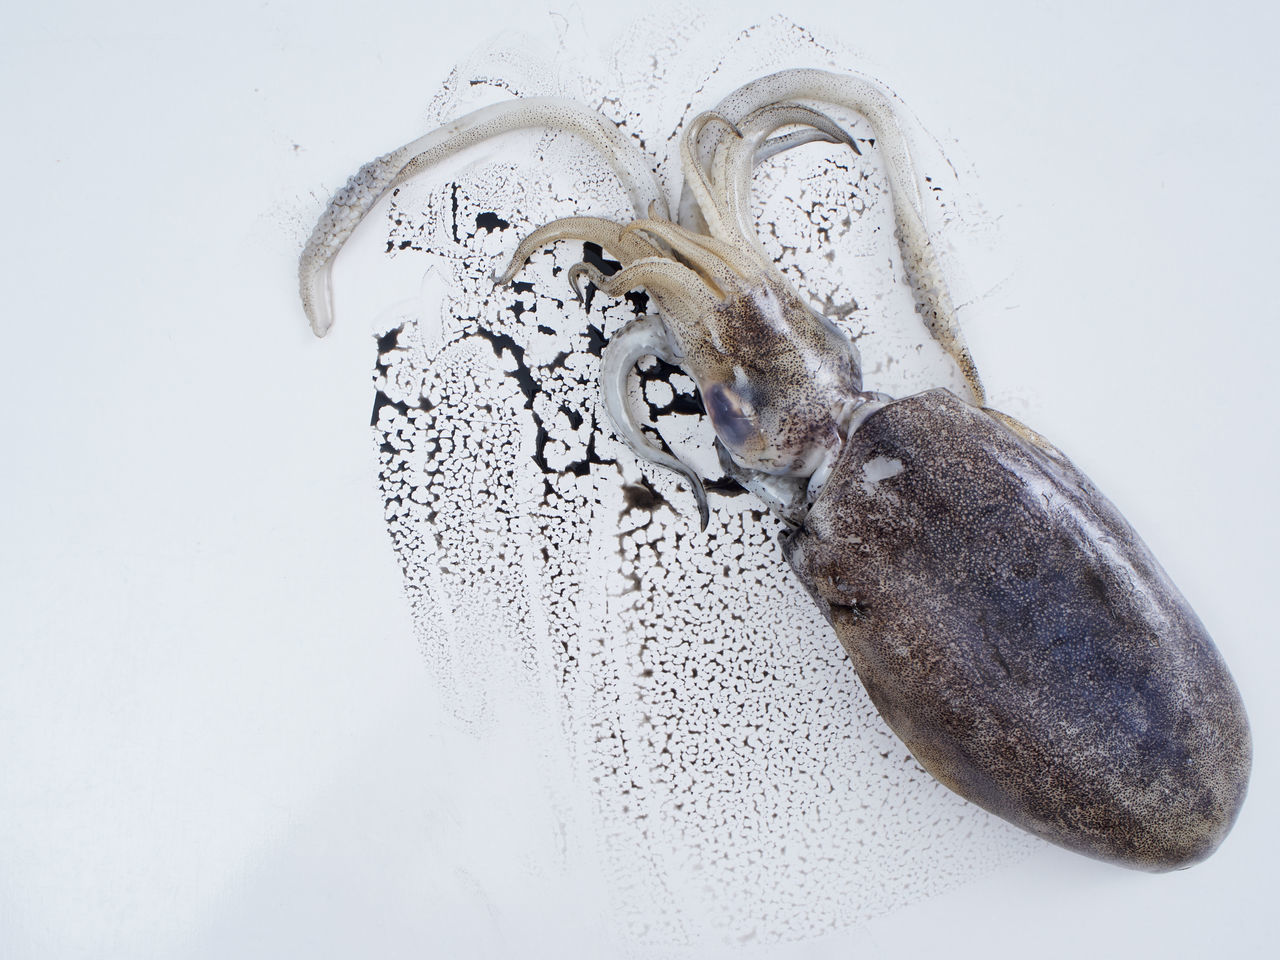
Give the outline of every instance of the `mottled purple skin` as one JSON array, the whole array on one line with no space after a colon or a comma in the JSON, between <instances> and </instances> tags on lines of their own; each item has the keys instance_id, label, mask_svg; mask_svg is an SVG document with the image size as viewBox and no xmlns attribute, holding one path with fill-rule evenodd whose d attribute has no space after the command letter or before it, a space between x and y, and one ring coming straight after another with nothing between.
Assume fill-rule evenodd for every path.
<instances>
[{"instance_id":1,"label":"mottled purple skin","mask_svg":"<svg viewBox=\"0 0 1280 960\"><path fill-rule=\"evenodd\" d=\"M1094 857L1155 871L1186 867L1208 856L1223 840L1244 801L1251 763L1250 732L1237 687L1201 622L1124 518L1063 455L1015 421L971 407L942 389L888 404L859 426L801 527L786 535L783 545L792 566L828 616L881 715L931 774L965 798L1052 842Z\"/></svg>"}]
</instances>

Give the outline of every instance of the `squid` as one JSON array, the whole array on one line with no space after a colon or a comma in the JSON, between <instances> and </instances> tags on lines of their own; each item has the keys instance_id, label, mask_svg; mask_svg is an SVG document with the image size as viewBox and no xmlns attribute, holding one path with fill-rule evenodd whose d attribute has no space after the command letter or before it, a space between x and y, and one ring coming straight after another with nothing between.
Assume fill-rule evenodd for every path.
<instances>
[{"instance_id":1,"label":"squid","mask_svg":"<svg viewBox=\"0 0 1280 960\"><path fill-rule=\"evenodd\" d=\"M331 264L359 222L386 192L470 145L522 128L564 130L599 148L626 190L636 216L628 222L573 215L541 226L524 238L495 283L508 284L536 250L563 240L596 243L621 265L611 276L584 261L566 276L581 299L584 281L613 297L643 289L655 310L628 322L603 348L602 403L616 434L640 459L678 473L693 491L704 528L710 510L700 473L650 436L627 404L627 379L640 360L654 356L682 369L695 383L714 432L721 467L783 521L782 554L834 630L879 713L928 772L957 794L1047 841L1095 858L1154 872L1182 868L1205 859L1223 842L1244 803L1251 767L1251 731L1237 686L1203 624L1125 518L1055 445L1013 418L989 407L928 233L917 177L893 96L870 78L795 68L750 82L686 124L679 144L684 187L674 217L646 156L604 116L558 97L523 99L482 108L364 166L333 199L304 249L298 273L304 310L319 337L332 326ZM848 132L815 104L848 109L867 119L883 157L904 269L924 325L963 375L965 397L940 388L897 399L864 387L859 351L841 329L810 306L764 251L751 211L752 172L758 164L807 142L824 141L859 149Z\"/></svg>"}]
</instances>

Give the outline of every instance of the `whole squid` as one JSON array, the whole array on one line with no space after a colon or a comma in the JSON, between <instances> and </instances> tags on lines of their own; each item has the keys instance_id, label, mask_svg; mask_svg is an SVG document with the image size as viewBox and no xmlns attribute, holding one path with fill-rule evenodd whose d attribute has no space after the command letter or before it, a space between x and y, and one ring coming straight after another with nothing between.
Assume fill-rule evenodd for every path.
<instances>
[{"instance_id":1,"label":"whole squid","mask_svg":"<svg viewBox=\"0 0 1280 960\"><path fill-rule=\"evenodd\" d=\"M1049 442L1017 421L988 407L924 223L919 188L891 94L865 77L791 69L749 83L686 125L680 145L685 187L674 219L644 155L603 116L556 97L518 100L481 109L366 165L331 202L304 251L299 269L303 304L318 336L332 325L330 267L342 244L379 198L404 180L464 148L514 129L544 127L568 131L598 146L627 190L637 217L627 224L579 215L548 223L525 238L497 283L510 282L535 249L564 239L597 243L622 265L612 276L584 262L567 272L575 290L585 279L610 296L643 288L657 311L630 321L606 344L601 375L604 406L618 435L641 458L679 472L694 492L704 527L709 509L699 473L649 438L627 404L626 380L639 359L653 355L681 368L697 383L723 468L786 522L781 545L790 565L833 627L881 715L927 771L961 796L1047 840L1088 855L1149 871L1184 867L1207 857L1226 837L1244 801L1251 765L1250 732L1238 689L1205 628L1130 525L1081 472ZM868 120L885 161L903 263L922 320L965 377L968 398L940 388L897 400L863 387L859 352L847 336L807 304L762 249L751 212L751 170L772 155L815 140L855 145L847 132L814 103L850 108Z\"/></svg>"}]
</instances>

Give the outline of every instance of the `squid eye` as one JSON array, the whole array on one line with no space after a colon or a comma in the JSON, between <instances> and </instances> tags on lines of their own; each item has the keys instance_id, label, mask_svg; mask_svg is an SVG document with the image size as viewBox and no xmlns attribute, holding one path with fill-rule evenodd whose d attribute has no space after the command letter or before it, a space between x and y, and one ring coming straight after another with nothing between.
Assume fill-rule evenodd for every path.
<instances>
[{"instance_id":1,"label":"squid eye","mask_svg":"<svg viewBox=\"0 0 1280 960\"><path fill-rule=\"evenodd\" d=\"M704 402L717 435L731 451L741 452L751 440L760 435L754 421L754 409L733 390L717 382L704 391Z\"/></svg>"}]
</instances>

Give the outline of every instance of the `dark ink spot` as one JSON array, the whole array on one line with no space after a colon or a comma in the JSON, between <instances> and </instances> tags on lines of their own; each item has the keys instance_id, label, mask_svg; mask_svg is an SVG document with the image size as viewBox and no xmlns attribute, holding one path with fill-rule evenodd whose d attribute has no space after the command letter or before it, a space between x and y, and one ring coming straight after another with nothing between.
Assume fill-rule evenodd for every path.
<instances>
[{"instance_id":1,"label":"dark ink spot","mask_svg":"<svg viewBox=\"0 0 1280 960\"><path fill-rule=\"evenodd\" d=\"M404 417L408 416L409 407L407 403L400 401L394 401L382 391L376 391L371 420L371 426L377 426L381 412L386 407L390 407Z\"/></svg>"},{"instance_id":2,"label":"dark ink spot","mask_svg":"<svg viewBox=\"0 0 1280 960\"><path fill-rule=\"evenodd\" d=\"M475 221L477 230L484 229L491 234L496 230L507 230L510 226L510 222L499 217L496 213L490 212L483 212L476 216Z\"/></svg>"},{"instance_id":3,"label":"dark ink spot","mask_svg":"<svg viewBox=\"0 0 1280 960\"><path fill-rule=\"evenodd\" d=\"M604 335L602 329L591 324L588 324L585 332L588 342L586 348L588 353L596 357L601 357L607 339Z\"/></svg>"},{"instance_id":4,"label":"dark ink spot","mask_svg":"<svg viewBox=\"0 0 1280 960\"><path fill-rule=\"evenodd\" d=\"M461 243L461 238L459 235L457 222L459 206L458 197L458 186L455 182L452 186L451 194L452 212L451 221L452 233L455 243Z\"/></svg>"},{"instance_id":5,"label":"dark ink spot","mask_svg":"<svg viewBox=\"0 0 1280 960\"><path fill-rule=\"evenodd\" d=\"M576 431L582 426L584 419L582 412L566 405L561 405L560 410L565 416L572 428Z\"/></svg>"},{"instance_id":6,"label":"dark ink spot","mask_svg":"<svg viewBox=\"0 0 1280 960\"><path fill-rule=\"evenodd\" d=\"M716 493L728 497L737 497L748 492L738 481L728 476L723 476L716 479L704 479L703 484L706 493Z\"/></svg>"},{"instance_id":7,"label":"dark ink spot","mask_svg":"<svg viewBox=\"0 0 1280 960\"><path fill-rule=\"evenodd\" d=\"M633 312L636 316L642 316L648 312L649 298L645 292L637 290L625 293L625 299L631 304Z\"/></svg>"},{"instance_id":8,"label":"dark ink spot","mask_svg":"<svg viewBox=\"0 0 1280 960\"><path fill-rule=\"evenodd\" d=\"M638 483L623 484L622 491L625 505L624 513L637 509L647 512L651 512L669 503L651 486L647 480L642 478Z\"/></svg>"},{"instance_id":9,"label":"dark ink spot","mask_svg":"<svg viewBox=\"0 0 1280 960\"><path fill-rule=\"evenodd\" d=\"M383 334L377 338L377 351L380 356L398 348L398 337L403 331L403 325L401 325Z\"/></svg>"}]
</instances>

